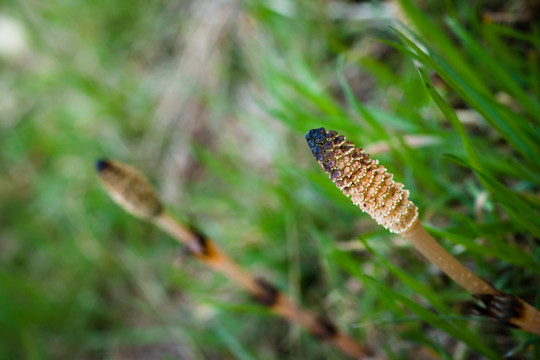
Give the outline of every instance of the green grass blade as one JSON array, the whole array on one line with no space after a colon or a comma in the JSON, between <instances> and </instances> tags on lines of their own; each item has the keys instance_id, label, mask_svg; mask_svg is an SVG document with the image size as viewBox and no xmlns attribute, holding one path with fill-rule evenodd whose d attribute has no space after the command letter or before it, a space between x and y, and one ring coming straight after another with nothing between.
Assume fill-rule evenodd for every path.
<instances>
[{"instance_id":1,"label":"green grass blade","mask_svg":"<svg viewBox=\"0 0 540 360\"><path fill-rule=\"evenodd\" d=\"M456 131L461 139L466 152L470 160L477 168L482 169L483 167L480 158L471 142L463 125L457 116L454 110L438 93L434 88L433 85L422 69L419 68L418 71L422 80L426 87L428 92L438 107Z\"/></svg>"},{"instance_id":2,"label":"green grass blade","mask_svg":"<svg viewBox=\"0 0 540 360\"><path fill-rule=\"evenodd\" d=\"M474 57L481 60L486 69L489 76L492 76L492 81L497 81L499 89L506 89L509 94L513 95L515 99L522 103L525 108L533 115L533 118L540 119L540 104L532 100L527 93L523 90L522 85L518 84L511 75L508 68L501 65L498 60L485 50L483 49L481 45L468 34L455 20L447 18L447 23L458 37L460 38ZM515 121L527 121L517 115Z\"/></svg>"},{"instance_id":3,"label":"green grass blade","mask_svg":"<svg viewBox=\"0 0 540 360\"><path fill-rule=\"evenodd\" d=\"M539 156L539 149L534 140L530 138L530 133L526 133L516 122L512 121L511 116L507 111L501 111L502 107L494 100L492 95L488 95L482 90L479 91L472 86L468 79L466 80L453 70L449 64L439 57L433 54L428 55L417 46L417 45L398 30L393 28L393 29L403 41L417 53L421 62L436 71L459 95L483 116L499 133L504 138L510 143L528 159L531 164L535 164Z\"/></svg>"},{"instance_id":4,"label":"green grass blade","mask_svg":"<svg viewBox=\"0 0 540 360\"><path fill-rule=\"evenodd\" d=\"M434 327L438 328L465 343L472 349L490 359L500 359L499 355L475 336L470 337L472 333L468 331L463 331L457 328L447 320L431 311L424 308L413 301L386 286L369 276L363 274L363 281L375 288L394 298L415 314L422 320Z\"/></svg>"},{"instance_id":5,"label":"green grass blade","mask_svg":"<svg viewBox=\"0 0 540 360\"><path fill-rule=\"evenodd\" d=\"M525 198L518 193L506 187L492 177L475 168L467 162L455 155L447 154L443 154L448 158L463 166L467 167L476 172L476 173L496 199L501 203L509 215L518 223L537 237L540 237L540 226L538 223L538 209L534 209L534 203L530 203L527 198Z\"/></svg>"}]
</instances>

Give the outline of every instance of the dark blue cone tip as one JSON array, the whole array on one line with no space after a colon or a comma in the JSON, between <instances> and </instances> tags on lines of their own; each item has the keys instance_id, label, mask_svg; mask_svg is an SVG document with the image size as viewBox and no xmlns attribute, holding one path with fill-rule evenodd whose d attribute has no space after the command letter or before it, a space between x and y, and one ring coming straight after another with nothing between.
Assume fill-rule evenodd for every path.
<instances>
[{"instance_id":1,"label":"dark blue cone tip","mask_svg":"<svg viewBox=\"0 0 540 360\"><path fill-rule=\"evenodd\" d=\"M111 166L111 165L108 159L100 159L96 161L96 168L98 172L103 172L101 171L105 170Z\"/></svg>"},{"instance_id":2,"label":"dark blue cone tip","mask_svg":"<svg viewBox=\"0 0 540 360\"><path fill-rule=\"evenodd\" d=\"M317 161L322 162L324 159L323 154L323 150L322 145L325 139L326 130L322 127L317 129L312 129L306 133L305 137L309 147Z\"/></svg>"}]
</instances>

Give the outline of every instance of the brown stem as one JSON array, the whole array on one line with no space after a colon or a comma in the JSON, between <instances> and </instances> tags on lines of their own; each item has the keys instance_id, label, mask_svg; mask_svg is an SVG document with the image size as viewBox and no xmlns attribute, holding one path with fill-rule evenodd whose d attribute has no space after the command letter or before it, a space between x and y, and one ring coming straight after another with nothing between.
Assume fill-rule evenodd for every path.
<instances>
[{"instance_id":1,"label":"brown stem","mask_svg":"<svg viewBox=\"0 0 540 360\"><path fill-rule=\"evenodd\" d=\"M492 285L475 274L444 249L425 229L421 222L417 221L415 225L407 232L400 235L411 242L416 249L430 261L434 264L442 271L464 288L473 294L497 294L500 292L492 286Z\"/></svg>"},{"instance_id":2,"label":"brown stem","mask_svg":"<svg viewBox=\"0 0 540 360\"><path fill-rule=\"evenodd\" d=\"M218 272L220 272L249 292L272 310L276 314L303 327L315 336L328 341L343 352L353 358L360 358L366 356L367 352L365 347L359 344L351 337L338 331L332 324L317 316L297 306L292 299L282 293L266 282L253 276L232 260L207 237L201 242L201 236L181 224L168 213L164 212L153 219L155 224L191 250L197 259Z\"/></svg>"},{"instance_id":3,"label":"brown stem","mask_svg":"<svg viewBox=\"0 0 540 360\"><path fill-rule=\"evenodd\" d=\"M315 336L330 343L346 354L356 359L362 358L368 353L366 347L358 343L351 337L342 333L330 322L303 309L287 296L265 280L253 276L230 258L209 239L182 224L175 219L166 211L152 186L140 172L129 166L108 160L101 160L96 163L101 179L110 196L122 207L133 215L151 222L160 228L189 249L195 258L216 271L221 273L246 290L258 301L276 314L303 327Z\"/></svg>"},{"instance_id":4,"label":"brown stem","mask_svg":"<svg viewBox=\"0 0 540 360\"><path fill-rule=\"evenodd\" d=\"M520 304L521 314L521 318L515 318L511 319L511 323L518 328L528 331L535 334L540 335L540 313L537 309L520 299L516 299Z\"/></svg>"},{"instance_id":5,"label":"brown stem","mask_svg":"<svg viewBox=\"0 0 540 360\"><path fill-rule=\"evenodd\" d=\"M535 334L540 335L540 312L524 301L514 296L506 294L496 288L488 282L478 276L462 264L442 247L425 229L421 222L417 221L409 231L400 234L406 239L412 243L415 248L447 275L468 291L475 297L484 303L486 309L480 309L482 314L510 326L516 327Z\"/></svg>"},{"instance_id":6,"label":"brown stem","mask_svg":"<svg viewBox=\"0 0 540 360\"><path fill-rule=\"evenodd\" d=\"M153 223L159 227L188 248L198 260L204 263L209 267L224 274L230 279L251 293L257 293L260 287L257 282L250 274L235 263L229 258L212 242L205 238L203 238L192 230L182 225L168 213L166 211L153 219Z\"/></svg>"}]
</instances>

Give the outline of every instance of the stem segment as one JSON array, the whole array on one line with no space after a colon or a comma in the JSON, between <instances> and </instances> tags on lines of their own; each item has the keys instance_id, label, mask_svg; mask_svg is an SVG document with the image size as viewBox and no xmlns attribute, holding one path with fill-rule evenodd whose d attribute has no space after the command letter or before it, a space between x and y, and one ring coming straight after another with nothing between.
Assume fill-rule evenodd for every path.
<instances>
[{"instance_id":1,"label":"stem segment","mask_svg":"<svg viewBox=\"0 0 540 360\"><path fill-rule=\"evenodd\" d=\"M484 304L485 308L476 307L479 313L495 320L508 326L515 327L535 334L540 335L540 312L530 305L521 299L503 292L497 289L488 282L478 276L462 264L442 247L425 229L421 222L417 221L415 225L408 231L400 235L404 238L411 242L416 249L430 261L461 286L467 290Z\"/></svg>"},{"instance_id":2,"label":"stem segment","mask_svg":"<svg viewBox=\"0 0 540 360\"><path fill-rule=\"evenodd\" d=\"M489 283L478 276L466 267L448 252L437 242L433 238L425 229L421 222L417 221L415 225L407 232L400 234L406 239L425 257L461 286L473 294L498 294L499 292Z\"/></svg>"},{"instance_id":3,"label":"stem segment","mask_svg":"<svg viewBox=\"0 0 540 360\"><path fill-rule=\"evenodd\" d=\"M134 215L150 222L160 228L189 249L192 255L198 260L217 272L221 273L250 293L258 302L267 307L275 314L280 316L295 324L299 325L321 340L326 340L344 353L355 359L360 359L368 354L367 348L357 342L351 337L341 332L329 321L303 309L290 298L264 279L253 276L230 258L212 241L208 238L182 224L172 217L162 204L152 186L140 172L133 168L120 163L108 160L101 160L96 163L101 179L110 196L124 209Z\"/></svg>"}]
</instances>

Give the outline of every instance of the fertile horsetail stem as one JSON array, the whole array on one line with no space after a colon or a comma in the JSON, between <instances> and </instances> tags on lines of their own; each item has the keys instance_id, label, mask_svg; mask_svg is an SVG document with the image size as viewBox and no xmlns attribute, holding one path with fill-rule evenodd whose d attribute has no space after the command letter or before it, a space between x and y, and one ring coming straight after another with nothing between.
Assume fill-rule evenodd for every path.
<instances>
[{"instance_id":1,"label":"fertile horsetail stem","mask_svg":"<svg viewBox=\"0 0 540 360\"><path fill-rule=\"evenodd\" d=\"M484 308L478 308L482 315L492 318L501 323L540 335L540 312L519 298L503 293L468 269L436 242L419 221L417 207L408 199L409 193L402 184L394 181L392 174L388 173L386 168L380 165L360 148L356 148L354 144L335 132L320 128L310 130L306 135L306 140L314 156L336 186L358 206L380 224L392 232L397 233L409 241L430 261L437 265L440 269L484 304Z\"/></svg>"},{"instance_id":2,"label":"fertile horsetail stem","mask_svg":"<svg viewBox=\"0 0 540 360\"><path fill-rule=\"evenodd\" d=\"M209 239L177 221L166 210L159 199L155 190L145 177L138 170L115 161L107 160L98 160L97 167L100 177L109 195L123 208L130 213L142 219L152 222L188 248L195 258L218 272L223 274L246 290L261 304L269 308L276 314L303 327L316 337L327 341L340 350L351 357L357 359L364 357L367 353L366 347L359 344L351 337L339 331L332 323L301 308L290 298L264 279L253 276L232 260Z\"/></svg>"}]
</instances>

